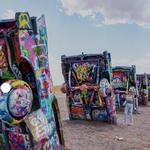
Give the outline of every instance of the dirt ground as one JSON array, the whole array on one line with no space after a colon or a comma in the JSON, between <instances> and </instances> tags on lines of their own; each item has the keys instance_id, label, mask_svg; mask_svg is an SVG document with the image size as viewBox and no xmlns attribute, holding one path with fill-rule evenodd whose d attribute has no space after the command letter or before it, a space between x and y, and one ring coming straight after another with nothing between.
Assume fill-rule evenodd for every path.
<instances>
[{"instance_id":1,"label":"dirt ground","mask_svg":"<svg viewBox=\"0 0 150 150\"><path fill-rule=\"evenodd\" d=\"M143 106L139 108L140 114L134 114L134 125L132 126L124 126L122 125L123 121L123 116L124 118L123 112L121 112L117 114L118 120L118 125L111 125L103 122L83 121L76 120L72 121L69 121L67 108L65 100L65 96L66 95L58 93L60 94L56 94L56 96L58 100L61 116L64 132L64 136L65 140L66 150L150 150L150 106Z\"/></svg>"}]
</instances>

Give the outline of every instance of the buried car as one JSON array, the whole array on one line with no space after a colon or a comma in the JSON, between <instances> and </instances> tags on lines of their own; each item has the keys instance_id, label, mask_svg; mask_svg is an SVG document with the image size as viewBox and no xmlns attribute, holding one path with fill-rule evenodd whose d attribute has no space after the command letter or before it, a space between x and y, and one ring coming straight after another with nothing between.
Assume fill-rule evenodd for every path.
<instances>
[{"instance_id":1,"label":"buried car","mask_svg":"<svg viewBox=\"0 0 150 150\"><path fill-rule=\"evenodd\" d=\"M43 15L38 19L35 17L30 17L27 12L17 12L15 18L16 19L4 20L0 20L0 89L0 149L5 150L5 149L16 150L29 150L38 149L61 150L61 144L64 145L63 135L61 125L59 111L56 97L54 95L52 89L53 87L52 80L49 68L48 57L47 39L46 30L45 20Z\"/></svg>"},{"instance_id":2,"label":"buried car","mask_svg":"<svg viewBox=\"0 0 150 150\"><path fill-rule=\"evenodd\" d=\"M137 74L136 76L137 80L136 78L137 82L137 85L139 93L139 97L138 98L139 104L146 105L148 104L148 100L149 96L148 91L148 78L146 73L142 74Z\"/></svg>"},{"instance_id":3,"label":"buried car","mask_svg":"<svg viewBox=\"0 0 150 150\"><path fill-rule=\"evenodd\" d=\"M130 87L132 91L132 93L135 97L136 95L136 88L137 90L136 81L136 69L134 65L130 66L132 67L128 66L116 66L112 68L112 83L114 90L115 95L116 93L116 106L117 108L121 108L121 105L122 107L125 100L126 94L128 91Z\"/></svg>"},{"instance_id":4,"label":"buried car","mask_svg":"<svg viewBox=\"0 0 150 150\"><path fill-rule=\"evenodd\" d=\"M148 86L148 101L150 101L150 74L147 74Z\"/></svg>"},{"instance_id":5,"label":"buried car","mask_svg":"<svg viewBox=\"0 0 150 150\"><path fill-rule=\"evenodd\" d=\"M81 55L69 56L64 55L61 57L62 67L62 71L64 78L65 83L63 84L62 88L62 92L66 93L66 99L69 111L69 115L70 119L93 120L103 120L107 121L111 123L116 123L116 113L115 106L113 102L113 95L111 83L111 54L106 51L105 51L101 54L86 54L82 53Z\"/></svg>"}]
</instances>

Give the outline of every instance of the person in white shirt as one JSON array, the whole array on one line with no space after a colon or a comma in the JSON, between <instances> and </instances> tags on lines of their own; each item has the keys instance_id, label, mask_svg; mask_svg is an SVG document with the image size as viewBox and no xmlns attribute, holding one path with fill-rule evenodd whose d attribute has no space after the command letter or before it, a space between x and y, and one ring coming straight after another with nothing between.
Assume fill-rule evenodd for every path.
<instances>
[{"instance_id":1,"label":"person in white shirt","mask_svg":"<svg viewBox=\"0 0 150 150\"><path fill-rule=\"evenodd\" d=\"M133 125L133 112L134 102L134 98L132 94L132 90L130 88L126 97L126 99L124 103L125 107L124 112L125 117L124 115L124 120L126 125Z\"/></svg>"}]
</instances>

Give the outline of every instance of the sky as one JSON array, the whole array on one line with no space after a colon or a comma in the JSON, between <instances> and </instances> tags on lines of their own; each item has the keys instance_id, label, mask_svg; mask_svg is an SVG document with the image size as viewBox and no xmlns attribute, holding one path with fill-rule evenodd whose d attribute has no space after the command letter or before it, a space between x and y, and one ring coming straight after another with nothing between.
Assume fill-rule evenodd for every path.
<instances>
[{"instance_id":1,"label":"sky","mask_svg":"<svg viewBox=\"0 0 150 150\"><path fill-rule=\"evenodd\" d=\"M61 63L60 59L63 54L68 56L72 55L81 54L82 52L91 54L94 53L101 53L106 50L111 53L112 61L112 66L119 65L124 65L128 66L132 65L136 65L137 73L150 73L150 0L1 0L0 11L0 19L14 18L15 12L24 11L29 12L30 16L34 16L39 17L43 14L45 15L48 35L48 47L50 67L54 85L59 85L63 83L63 77L61 71Z\"/></svg>"}]
</instances>

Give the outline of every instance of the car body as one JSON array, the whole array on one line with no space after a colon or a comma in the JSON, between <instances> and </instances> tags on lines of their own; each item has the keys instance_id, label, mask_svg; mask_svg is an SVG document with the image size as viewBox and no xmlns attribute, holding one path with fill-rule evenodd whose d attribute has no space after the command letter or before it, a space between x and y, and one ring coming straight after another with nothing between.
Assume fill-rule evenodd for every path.
<instances>
[{"instance_id":1,"label":"car body","mask_svg":"<svg viewBox=\"0 0 150 150\"><path fill-rule=\"evenodd\" d=\"M146 105L148 104L149 95L148 90L148 77L146 73L142 74L138 74L136 75L137 85L139 93L139 98L138 96L139 104Z\"/></svg>"},{"instance_id":2,"label":"car body","mask_svg":"<svg viewBox=\"0 0 150 150\"><path fill-rule=\"evenodd\" d=\"M119 101L116 101L116 107L118 108L122 107L125 100L126 95L130 87L134 87L136 91L137 87L136 86L136 68L133 64L132 66L116 66L112 68L112 82L114 90L115 95L116 94L119 94Z\"/></svg>"},{"instance_id":3,"label":"car body","mask_svg":"<svg viewBox=\"0 0 150 150\"><path fill-rule=\"evenodd\" d=\"M148 101L150 101L150 74L147 74L148 84Z\"/></svg>"},{"instance_id":4,"label":"car body","mask_svg":"<svg viewBox=\"0 0 150 150\"><path fill-rule=\"evenodd\" d=\"M58 107L57 100L53 92L53 87L51 74L49 69L47 39L45 19L43 14L38 20L36 17L30 17L27 12L17 12L15 18L16 19L2 20L0 22L0 89L1 87L0 94L0 145L1 149L18 150L16 149L25 150L42 149L59 150L64 143L59 111Z\"/></svg>"},{"instance_id":5,"label":"car body","mask_svg":"<svg viewBox=\"0 0 150 150\"><path fill-rule=\"evenodd\" d=\"M111 123L115 123L116 121L116 115L115 106L113 102L112 88L111 83L112 72L111 71L111 54L106 51L105 51L101 54L85 54L70 56L62 55L61 59L62 65L62 71L64 78L65 83L63 84L62 88L62 92L66 93L66 99L69 111L69 116L71 120L79 119L84 120L103 120L107 121Z\"/></svg>"}]
</instances>

